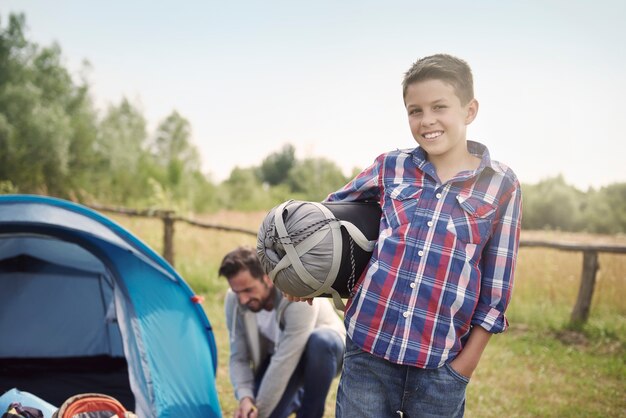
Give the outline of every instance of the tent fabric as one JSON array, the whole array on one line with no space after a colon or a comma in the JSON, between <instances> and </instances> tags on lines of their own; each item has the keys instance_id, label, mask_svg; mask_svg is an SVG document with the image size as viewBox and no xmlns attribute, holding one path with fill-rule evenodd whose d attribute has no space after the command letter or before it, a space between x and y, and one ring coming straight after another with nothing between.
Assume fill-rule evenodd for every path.
<instances>
[{"instance_id":1,"label":"tent fabric","mask_svg":"<svg viewBox=\"0 0 626 418\"><path fill-rule=\"evenodd\" d=\"M377 202L326 202L322 203L291 200L285 202L269 211L259 229L257 243L257 252L263 268L279 289L291 295L306 298L320 296L333 297L336 307L343 309L341 298L349 297L355 286L356 281L364 270L371 256L377 238L381 212Z\"/></svg>"},{"instance_id":2,"label":"tent fabric","mask_svg":"<svg viewBox=\"0 0 626 418\"><path fill-rule=\"evenodd\" d=\"M0 393L11 388L8 369L14 376L16 371L10 364L54 364L56 368L89 359L109 358L116 364L126 364L124 376L136 404L127 406L141 417L221 417L215 382L217 351L211 325L202 307L192 301L193 292L181 277L165 260L125 229L93 210L65 200L33 195L0 195L0 333L3 337L0 347ZM82 387L74 393L58 395L65 399L74 394L94 391ZM18 387L49 401L47 397L26 387ZM36 379L21 378L20 383L25 384Z\"/></svg>"}]
</instances>

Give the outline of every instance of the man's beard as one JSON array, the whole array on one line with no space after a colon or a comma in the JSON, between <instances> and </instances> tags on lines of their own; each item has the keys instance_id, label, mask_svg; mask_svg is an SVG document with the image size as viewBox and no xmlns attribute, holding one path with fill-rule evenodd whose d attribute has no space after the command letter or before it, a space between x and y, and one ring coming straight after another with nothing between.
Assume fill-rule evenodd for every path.
<instances>
[{"instance_id":1,"label":"man's beard","mask_svg":"<svg viewBox=\"0 0 626 418\"><path fill-rule=\"evenodd\" d=\"M248 301L245 306L250 311L256 313L262 310L267 308L270 304L269 305L270 300L274 295L271 290L266 297L262 299L257 299L255 298Z\"/></svg>"}]
</instances>

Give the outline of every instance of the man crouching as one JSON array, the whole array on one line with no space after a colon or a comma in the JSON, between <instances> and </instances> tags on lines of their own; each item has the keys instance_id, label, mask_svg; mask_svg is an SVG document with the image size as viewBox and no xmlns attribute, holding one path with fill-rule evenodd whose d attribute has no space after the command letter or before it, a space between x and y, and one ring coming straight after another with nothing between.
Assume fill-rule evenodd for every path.
<instances>
[{"instance_id":1,"label":"man crouching","mask_svg":"<svg viewBox=\"0 0 626 418\"><path fill-rule=\"evenodd\" d=\"M263 271L255 250L247 247L238 247L225 256L219 269L219 275L227 278L230 288L225 299L226 317L230 340L230 377L239 406L234 415L235 418L285 418L295 411L298 418L323 416L326 397L333 379L340 372L345 345L345 327L329 300L318 298L313 304L293 303L287 300Z\"/></svg>"}]
</instances>

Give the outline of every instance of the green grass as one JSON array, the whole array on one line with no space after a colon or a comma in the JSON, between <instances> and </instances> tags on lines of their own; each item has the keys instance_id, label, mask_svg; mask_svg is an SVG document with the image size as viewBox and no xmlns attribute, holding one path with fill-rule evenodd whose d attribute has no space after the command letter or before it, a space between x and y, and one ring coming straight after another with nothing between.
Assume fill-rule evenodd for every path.
<instances>
[{"instance_id":1,"label":"green grass","mask_svg":"<svg viewBox=\"0 0 626 418\"><path fill-rule=\"evenodd\" d=\"M617 338L606 338L595 341L582 334L565 330L552 330L545 328L534 328L520 325L511 327L508 333L492 338L479 367L468 389L467 402L468 417L609 417L624 416L626 409L624 378L626 374L622 349Z\"/></svg>"},{"instance_id":2,"label":"green grass","mask_svg":"<svg viewBox=\"0 0 626 418\"><path fill-rule=\"evenodd\" d=\"M511 327L506 333L493 337L468 388L466 417L626 417L626 262L626 255L602 255L589 320L582 328L572 329L569 324L569 318L577 296L582 264L582 254L554 250L521 248L519 256L513 298L507 314ZM204 307L215 331L218 349L217 388L224 417L231 416L236 405L228 376L228 340L223 311L223 299L227 286L225 279L217 277L216 271L223 254L239 244L256 245L256 238L247 235L207 230L176 224L176 267L196 292L205 296ZM119 222L143 239L157 251L161 251L160 225L157 221L115 217ZM211 222L253 229L262 221L263 213L246 214L225 212L206 219ZM326 417L333 417L337 380L327 401ZM582 237L553 233L551 239L597 239L597 237ZM623 244L626 238L616 239Z\"/></svg>"}]
</instances>

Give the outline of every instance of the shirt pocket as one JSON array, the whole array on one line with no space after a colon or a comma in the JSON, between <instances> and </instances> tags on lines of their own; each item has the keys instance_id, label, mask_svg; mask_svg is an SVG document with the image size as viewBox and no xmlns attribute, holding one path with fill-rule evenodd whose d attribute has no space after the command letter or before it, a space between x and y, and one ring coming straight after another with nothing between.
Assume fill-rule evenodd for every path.
<instances>
[{"instance_id":1,"label":"shirt pocket","mask_svg":"<svg viewBox=\"0 0 626 418\"><path fill-rule=\"evenodd\" d=\"M490 235L491 228L497 207L490 203L476 197L465 197L458 195L456 201L453 206L447 226L447 230L453 234L462 242L474 244L479 244L486 241Z\"/></svg>"},{"instance_id":2,"label":"shirt pocket","mask_svg":"<svg viewBox=\"0 0 626 418\"><path fill-rule=\"evenodd\" d=\"M397 228L411 222L415 215L422 189L411 185L401 184L391 184L385 186L384 195L383 210L384 216L389 226L393 228Z\"/></svg>"}]
</instances>

